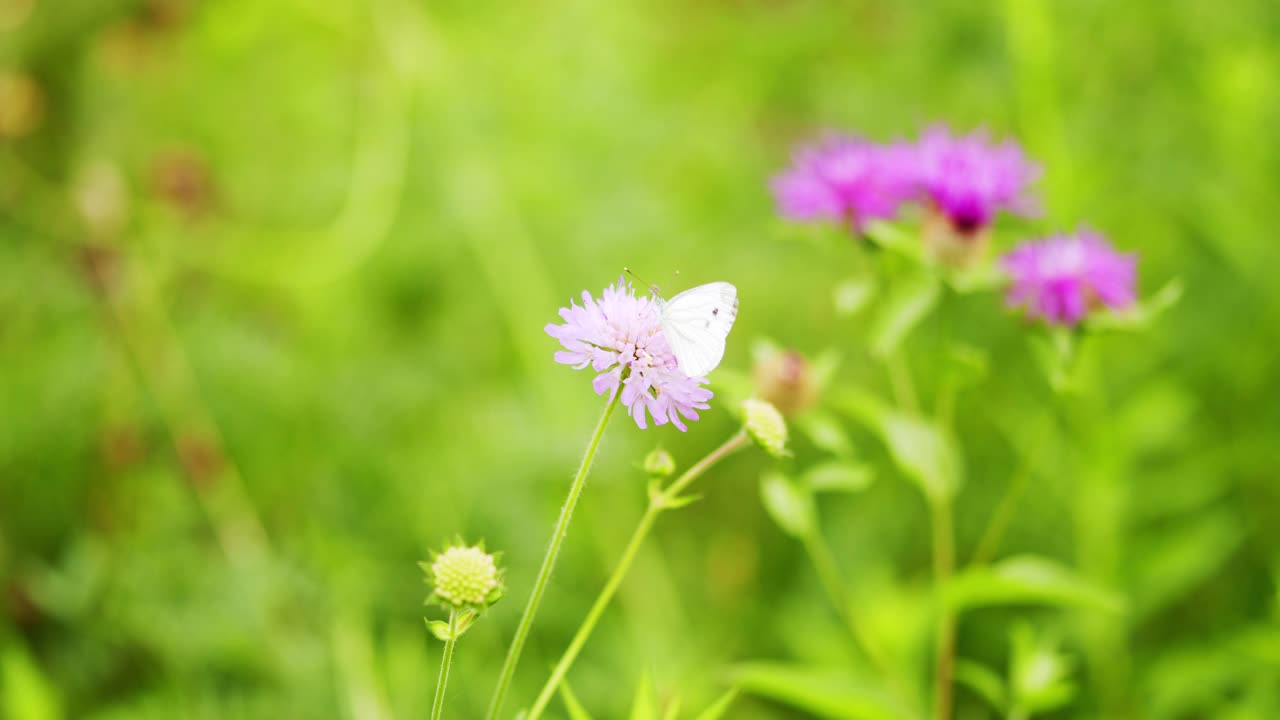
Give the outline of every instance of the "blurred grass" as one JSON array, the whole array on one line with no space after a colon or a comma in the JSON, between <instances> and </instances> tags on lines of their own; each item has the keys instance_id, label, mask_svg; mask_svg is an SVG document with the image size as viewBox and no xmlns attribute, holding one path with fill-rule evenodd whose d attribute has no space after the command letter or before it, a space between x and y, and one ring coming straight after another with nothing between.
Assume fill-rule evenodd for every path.
<instances>
[{"instance_id":1,"label":"blurred grass","mask_svg":"<svg viewBox=\"0 0 1280 720\"><path fill-rule=\"evenodd\" d=\"M839 348L842 378L887 393L887 378L860 345L867 321L836 317L828 289L855 273L856 254L831 235L794 230L775 220L764 183L796 139L833 126L888 140L940 119L1018 136L1045 165L1046 229L1085 221L1141 255L1144 292L1180 276L1186 298L1147 335L1106 338L1086 370L1093 386L1056 420L1074 429L1045 444L1004 550L1055 556L1129 600L1123 616L1045 615L1083 660L1087 691L1066 717L1274 717L1276 658L1280 288L1270 277L1279 212L1266 196L1280 178L1277 10L1272 3L939 2L529 3L122 0L0 0L0 74L33 81L39 102L1 82L0 116L35 119L0 123L0 691L10 717L405 717L425 714L439 651L421 629L423 588L414 561L457 532L504 551L513 597L527 592L557 505L599 405L584 376L555 365L542 327L571 296L607 285L624 264L664 285L732 279L743 299L725 368L747 369L750 340L763 335L810 353ZM720 695L732 662L780 658L828 665L850 661L803 551L771 525L756 500L759 459L740 456L706 479L704 501L664 521L571 677L575 694L604 717L620 715L645 670L662 697L681 692L692 709ZM1048 397L1016 322L991 323L991 296L946 296L942 313L907 343L923 396L936 391L942 326L999 360L985 384L961 396L956 415L969 479L957 513L960 557L969 557ZM643 479L632 463L660 442L687 464L723 440L734 424L720 402L688 433L612 426L517 681L526 698L577 625L644 506ZM885 470L867 493L823 501L823 524L859 605L882 611L886 633L910 635L909 593L929 578L922 508L869 436L855 435L859 453ZM460 645L449 701L459 718L480 715L521 602L507 601ZM1002 666L1010 610L978 611L960 629L964 654ZM742 699L732 717L788 717L780 706ZM1010 222L996 238L1005 245L1029 230ZM984 717L976 698L961 696L964 717Z\"/></svg>"}]
</instances>

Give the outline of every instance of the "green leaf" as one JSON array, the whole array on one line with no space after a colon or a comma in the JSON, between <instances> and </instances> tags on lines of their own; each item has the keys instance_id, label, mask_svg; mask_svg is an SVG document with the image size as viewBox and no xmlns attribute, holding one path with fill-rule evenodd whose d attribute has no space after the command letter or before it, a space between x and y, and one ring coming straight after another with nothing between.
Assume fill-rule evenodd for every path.
<instances>
[{"instance_id":1,"label":"green leaf","mask_svg":"<svg viewBox=\"0 0 1280 720\"><path fill-rule=\"evenodd\" d=\"M971 268L954 270L948 274L948 283L957 293L966 294L994 291L1007 283L1007 276L993 264L988 262Z\"/></svg>"},{"instance_id":2,"label":"green leaf","mask_svg":"<svg viewBox=\"0 0 1280 720\"><path fill-rule=\"evenodd\" d=\"M629 720L657 720L657 715L653 697L653 690L650 676L647 672L642 674L634 697Z\"/></svg>"},{"instance_id":3,"label":"green leaf","mask_svg":"<svg viewBox=\"0 0 1280 720\"><path fill-rule=\"evenodd\" d=\"M876 294L876 284L874 278L870 276L851 278L840 283L834 288L833 297L836 314L845 317L851 317L866 307L869 302Z\"/></svg>"},{"instance_id":4,"label":"green leaf","mask_svg":"<svg viewBox=\"0 0 1280 720\"><path fill-rule=\"evenodd\" d=\"M840 492L853 493L860 492L870 486L874 477L872 468L865 464L838 460L817 464L806 471L802 477L804 484L813 492Z\"/></svg>"},{"instance_id":5,"label":"green leaf","mask_svg":"<svg viewBox=\"0 0 1280 720\"><path fill-rule=\"evenodd\" d=\"M1160 290L1148 298L1139 301L1123 311L1097 312L1090 315L1086 322L1087 329L1091 331L1133 332L1146 330L1163 314L1178 304L1184 292L1184 287L1181 279L1176 278L1166 283Z\"/></svg>"},{"instance_id":6,"label":"green leaf","mask_svg":"<svg viewBox=\"0 0 1280 720\"><path fill-rule=\"evenodd\" d=\"M844 428L834 416L819 409L814 409L793 421L793 425L817 447L840 457L850 457L854 454L853 445Z\"/></svg>"},{"instance_id":7,"label":"green leaf","mask_svg":"<svg viewBox=\"0 0 1280 720\"><path fill-rule=\"evenodd\" d=\"M689 494L687 495L677 496L671 497L663 496L660 501L663 508L670 510L679 509L699 500L702 498L702 494Z\"/></svg>"},{"instance_id":8,"label":"green leaf","mask_svg":"<svg viewBox=\"0 0 1280 720\"><path fill-rule=\"evenodd\" d=\"M905 338L928 314L937 303L940 293L940 284L932 275L919 274L893 290L874 321L870 333L871 352L875 356L882 359L894 353Z\"/></svg>"},{"instance_id":9,"label":"green leaf","mask_svg":"<svg viewBox=\"0 0 1280 720\"><path fill-rule=\"evenodd\" d=\"M1041 605L1086 608L1107 612L1123 612L1125 602L1115 594L1090 583L1055 561L1037 556L1025 555L1010 558L989 566L978 566L967 569L953 578L946 589L947 601L958 611L979 607L1009 605Z\"/></svg>"},{"instance_id":10,"label":"green leaf","mask_svg":"<svg viewBox=\"0 0 1280 720\"><path fill-rule=\"evenodd\" d=\"M864 235L882 249L888 250L919 263L924 263L923 247L918 233L908 232L898 225L882 221L873 221L865 227Z\"/></svg>"},{"instance_id":11,"label":"green leaf","mask_svg":"<svg viewBox=\"0 0 1280 720\"><path fill-rule=\"evenodd\" d=\"M906 477L919 485L927 497L936 500L952 498L961 485L962 469L959 451L950 436L935 423L891 408L872 395L858 391L849 391L836 400L839 406L878 434L887 447L897 467Z\"/></svg>"},{"instance_id":12,"label":"green leaf","mask_svg":"<svg viewBox=\"0 0 1280 720\"><path fill-rule=\"evenodd\" d=\"M1007 694L1003 680L997 672L977 662L961 659L955 665L955 678L958 683L964 685L989 703L992 707L1001 712L1005 712L1007 705Z\"/></svg>"},{"instance_id":13,"label":"green leaf","mask_svg":"<svg viewBox=\"0 0 1280 720\"><path fill-rule=\"evenodd\" d=\"M957 451L949 438L934 424L919 418L898 412L892 412L885 416L880 429L884 440L897 466L909 478L917 482L928 496L935 499L953 498L960 483L960 464Z\"/></svg>"},{"instance_id":14,"label":"green leaf","mask_svg":"<svg viewBox=\"0 0 1280 720\"><path fill-rule=\"evenodd\" d=\"M470 627L478 615L476 611L470 609L459 614L456 621L455 630L457 637L461 637Z\"/></svg>"},{"instance_id":15,"label":"green leaf","mask_svg":"<svg viewBox=\"0 0 1280 720\"><path fill-rule=\"evenodd\" d=\"M1012 705L1026 715L1048 712L1066 705L1075 696L1076 687L1069 677L1073 663L1071 658L1059 652L1054 640L1037 636L1033 628L1025 624L1018 624L1011 632L1011 645L1010 690L1012 697Z\"/></svg>"},{"instance_id":16,"label":"green leaf","mask_svg":"<svg viewBox=\"0 0 1280 720\"><path fill-rule=\"evenodd\" d=\"M707 708L698 715L694 720L720 720L727 712L729 708L736 699L739 693L738 688L734 687L729 690L722 695Z\"/></svg>"},{"instance_id":17,"label":"green leaf","mask_svg":"<svg viewBox=\"0 0 1280 720\"><path fill-rule=\"evenodd\" d=\"M777 472L768 472L761 476L760 489L762 502L770 517L789 535L799 538L811 534L816 524L812 497L810 493L799 487L787 477Z\"/></svg>"},{"instance_id":18,"label":"green leaf","mask_svg":"<svg viewBox=\"0 0 1280 720\"><path fill-rule=\"evenodd\" d=\"M1044 333L1030 335L1031 349L1050 387L1057 393L1069 392L1074 388L1077 362L1079 351L1079 342L1073 330L1060 327L1046 328Z\"/></svg>"},{"instance_id":19,"label":"green leaf","mask_svg":"<svg viewBox=\"0 0 1280 720\"><path fill-rule=\"evenodd\" d=\"M589 714L573 692L567 682L562 680L559 685L558 689L562 700L564 704L570 720L593 720Z\"/></svg>"},{"instance_id":20,"label":"green leaf","mask_svg":"<svg viewBox=\"0 0 1280 720\"><path fill-rule=\"evenodd\" d=\"M680 697L676 695L667 706L662 716L663 720L678 720L680 708L682 703Z\"/></svg>"},{"instance_id":21,"label":"green leaf","mask_svg":"<svg viewBox=\"0 0 1280 720\"><path fill-rule=\"evenodd\" d=\"M846 670L813 668L779 663L759 662L739 665L730 671L738 687L744 692L777 701L822 717L849 720L897 720L910 717L886 695L881 683L861 680Z\"/></svg>"},{"instance_id":22,"label":"green leaf","mask_svg":"<svg viewBox=\"0 0 1280 720\"><path fill-rule=\"evenodd\" d=\"M451 639L452 633L449 624L444 621L424 619L427 627L432 634L438 639L446 642Z\"/></svg>"}]
</instances>

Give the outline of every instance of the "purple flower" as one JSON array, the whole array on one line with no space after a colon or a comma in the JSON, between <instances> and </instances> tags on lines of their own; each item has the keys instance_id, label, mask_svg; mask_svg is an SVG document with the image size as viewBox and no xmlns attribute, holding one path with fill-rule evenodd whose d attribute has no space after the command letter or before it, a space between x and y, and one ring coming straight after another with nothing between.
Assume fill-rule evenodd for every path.
<instances>
[{"instance_id":1,"label":"purple flower","mask_svg":"<svg viewBox=\"0 0 1280 720\"><path fill-rule=\"evenodd\" d=\"M621 401L641 429L646 428L646 411L658 426L670 422L682 431L688 430L682 419L698 420L697 410L708 409L712 392L702 386L709 382L705 377L688 377L684 375L662 331L659 308L649 296L637 297L630 283L621 278L603 292L598 302L585 290L582 295L583 307L573 303L559 312L565 324L547 324L545 332L560 341L564 349L555 354L555 361L581 369L589 366L598 373L592 383L597 394L616 391L621 384Z\"/></svg>"},{"instance_id":2,"label":"purple flower","mask_svg":"<svg viewBox=\"0 0 1280 720\"><path fill-rule=\"evenodd\" d=\"M831 135L815 145L803 147L794 153L791 166L772 180L771 187L781 214L793 220L834 220L848 223L859 233L867 221L878 218L885 219L893 217L902 203L913 195L914 159L910 146L902 144L878 145L847 136Z\"/></svg>"},{"instance_id":3,"label":"purple flower","mask_svg":"<svg viewBox=\"0 0 1280 720\"><path fill-rule=\"evenodd\" d=\"M1100 304L1113 309L1122 309L1134 303L1136 278L1136 256L1116 252L1100 234L1085 229L1072 234L1054 235L1037 242L1023 243L1002 257L1002 265L1013 280L1007 299L1010 306L1023 306L1032 317L1040 317L1053 324L1074 326L1093 308Z\"/></svg>"},{"instance_id":4,"label":"purple flower","mask_svg":"<svg viewBox=\"0 0 1280 720\"><path fill-rule=\"evenodd\" d=\"M1027 193L1027 188L1040 174L1040 168L1029 161L1015 141L1007 141L998 145L992 144L986 132L980 130L965 136L953 136L946 126L936 126L926 131L915 146L919 187L923 193L948 220L957 232L967 235L979 232L992 222L997 212L1002 210L1025 216L1036 213L1039 205Z\"/></svg>"}]
</instances>

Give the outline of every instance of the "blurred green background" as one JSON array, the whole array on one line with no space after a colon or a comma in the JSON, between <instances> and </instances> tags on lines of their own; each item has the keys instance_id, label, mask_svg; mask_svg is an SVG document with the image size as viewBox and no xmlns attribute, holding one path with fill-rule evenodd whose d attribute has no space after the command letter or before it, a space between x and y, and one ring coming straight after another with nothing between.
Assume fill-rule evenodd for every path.
<instances>
[{"instance_id":1,"label":"blurred green background","mask_svg":"<svg viewBox=\"0 0 1280 720\"><path fill-rule=\"evenodd\" d=\"M1021 456L1032 453L1032 478L1003 550L1051 556L1124 599L1123 612L1004 607L967 614L960 625L960 656L1003 669L1013 623L1027 620L1061 639L1078 692L1053 718L1280 718L1280 284L1274 281L1280 113L1280 9L1270 0L919 2L476 2L403 0L0 0L0 712L11 718L425 717L441 648L424 633L420 560L456 533L502 551L512 594L460 643L449 695L451 717L480 717L566 487L601 405L586 375L555 364L543 326L585 288L597 293L626 264L660 283L678 269L680 287L723 278L740 287L741 311L725 360L725 378L750 371L752 341L765 336L806 353L839 352L841 381L887 395L885 372L865 351L865 319L836 314L830 292L860 260L840 234L797 231L776 220L766 186L795 142L828 127L905 138L935 120L1017 137L1044 166L1045 218L1001 225L996 243L1087 221L1139 256L1143 293L1181 277L1186 297L1147 333L1104 338L1086 391L1034 449L1027 430L1053 402L1017 323L991 294L955 297L908 341L907 358L926 398L937 382L942 327L991 357L990 374L961 398L955 415L967 474L956 518L960 558L968 558ZM749 660L858 670L802 548L773 525L759 503L760 453L738 455L700 482L704 500L665 517L569 679L597 717L622 717L641 674L694 709L719 694ZM638 459L660 443L686 465L720 443L736 426L722 396L688 434L613 421L507 706L528 702L608 574L646 500ZM907 634L930 590L926 510L873 438L844 422L859 454L878 471L864 493L823 497L822 519L857 608L885 635ZM744 695L729 718L808 717L803 709ZM959 717L992 717L975 693L959 689Z\"/></svg>"}]
</instances>

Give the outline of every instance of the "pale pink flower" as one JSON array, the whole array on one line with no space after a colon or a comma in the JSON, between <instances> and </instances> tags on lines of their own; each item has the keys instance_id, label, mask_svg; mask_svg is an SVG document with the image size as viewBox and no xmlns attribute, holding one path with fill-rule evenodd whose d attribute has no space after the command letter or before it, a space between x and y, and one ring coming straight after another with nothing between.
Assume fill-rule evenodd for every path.
<instances>
[{"instance_id":1,"label":"pale pink flower","mask_svg":"<svg viewBox=\"0 0 1280 720\"><path fill-rule=\"evenodd\" d=\"M662 332L659 307L652 297L637 296L631 284L620 278L618 282L604 290L598 302L585 290L582 295L583 306L573 303L559 312L565 324L548 324L545 329L548 334L560 341L564 349L555 354L555 361L580 369L591 367L597 374L593 381L594 391L601 395L621 390L620 400L640 428L647 428L646 416L651 415L656 425L670 422L682 431L688 430L682 419L699 420L698 410L706 410L713 393L702 386L710 382L704 377L686 377Z\"/></svg>"}]
</instances>

